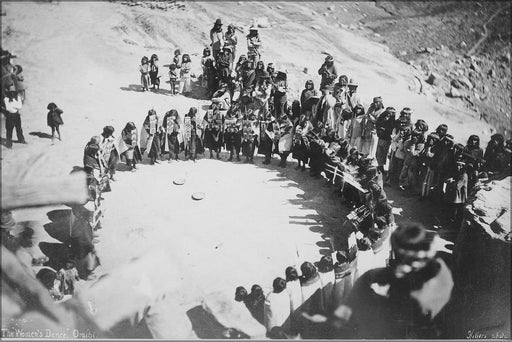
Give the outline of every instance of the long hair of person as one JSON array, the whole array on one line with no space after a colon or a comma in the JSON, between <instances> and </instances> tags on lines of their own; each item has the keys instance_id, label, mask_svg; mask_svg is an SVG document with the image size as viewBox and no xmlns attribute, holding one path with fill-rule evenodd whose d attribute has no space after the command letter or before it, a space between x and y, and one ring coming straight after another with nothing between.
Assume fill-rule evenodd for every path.
<instances>
[{"instance_id":1,"label":"long hair of person","mask_svg":"<svg viewBox=\"0 0 512 342\"><path fill-rule=\"evenodd\" d=\"M287 267L285 271L286 281L294 281L299 279L299 276L296 269L294 267L290 266L288 267Z\"/></svg>"},{"instance_id":2,"label":"long hair of person","mask_svg":"<svg viewBox=\"0 0 512 342\"><path fill-rule=\"evenodd\" d=\"M191 62L190 56L187 54L183 54L182 59L182 64L184 63Z\"/></svg>"},{"instance_id":3,"label":"long hair of person","mask_svg":"<svg viewBox=\"0 0 512 342\"><path fill-rule=\"evenodd\" d=\"M474 149L475 149L480 147L480 138L476 135L470 135L469 139L468 137L467 146Z\"/></svg>"},{"instance_id":4,"label":"long hair of person","mask_svg":"<svg viewBox=\"0 0 512 342\"><path fill-rule=\"evenodd\" d=\"M360 116L365 114L365 110L363 105L362 104L358 104L354 107L353 111L354 117ZM360 110L359 114L358 111L358 110Z\"/></svg>"}]
</instances>

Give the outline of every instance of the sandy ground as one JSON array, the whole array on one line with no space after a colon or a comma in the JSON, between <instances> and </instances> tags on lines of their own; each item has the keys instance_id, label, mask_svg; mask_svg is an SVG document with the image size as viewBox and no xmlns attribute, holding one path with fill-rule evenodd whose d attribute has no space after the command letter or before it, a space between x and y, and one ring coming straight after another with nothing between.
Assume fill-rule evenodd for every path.
<instances>
[{"instance_id":1,"label":"sandy ground","mask_svg":"<svg viewBox=\"0 0 512 342\"><path fill-rule=\"evenodd\" d=\"M375 95L383 96L385 105L415 108L413 119L424 118L432 127L441 122L448 123L457 139L461 141L473 132L486 132L489 128L472 119L472 114L441 106L422 96L412 94L407 87L413 78L404 64L385 51L384 47L337 27L328 30L330 22L299 3L259 3L187 3L187 10L175 12L161 12L104 2L60 2L44 3L6 2L1 4L7 15L2 18L3 46L19 56L16 62L23 66L27 89L27 99L23 111L23 126L28 145L15 144L11 151L2 146L2 172L4 179L8 173L27 167L27 160L44 151L49 157L48 164L37 167L37 176L42 181L48 176L68 173L72 167L82 163L82 150L88 140L106 125L115 126L117 135L127 121L134 121L139 128L149 108L154 108L161 117L168 109L175 108L183 115L192 105L202 109L207 101L170 95L166 83L158 94L139 92L138 64L142 55L158 54L162 65L171 59L173 50L179 46L183 52L200 52L207 41L207 33L216 17L249 26L254 14L268 17L273 29L261 29L265 61L282 61L276 67L288 70L294 99L308 77L320 82L316 72L325 56L320 52L327 50L334 55L340 70L359 81L362 100L367 105ZM316 261L330 249L328 230L339 224L347 212L332 189L323 180L312 180L308 175L292 169L295 163L283 170L274 166L264 167L258 157L254 166L207 159L192 162L163 163L155 166L141 165L137 173L119 172L118 181L112 184L113 191L104 195L107 209L97 247L102 264L98 273L108 272L133 257L158 248L171 249L178 258L162 262L180 265L180 290L176 295L181 303L195 303L208 293L218 290L230 290L239 285L249 287L256 282L267 288L275 276L283 276L285 266L296 265L305 260ZM417 219L430 227L437 223L429 209L433 206L390 190L389 195L401 214L397 221ZM49 212L57 207L15 211L14 216L17 221L31 220L38 241L56 242L43 228ZM55 101L64 111L63 141L51 146L46 123L46 104ZM190 196L197 191L206 192L203 201L193 201ZM186 183L180 187L172 184L175 178L186 178ZM199 74L199 56L192 55L195 71ZM240 32L239 41L245 41Z\"/></svg>"}]
</instances>

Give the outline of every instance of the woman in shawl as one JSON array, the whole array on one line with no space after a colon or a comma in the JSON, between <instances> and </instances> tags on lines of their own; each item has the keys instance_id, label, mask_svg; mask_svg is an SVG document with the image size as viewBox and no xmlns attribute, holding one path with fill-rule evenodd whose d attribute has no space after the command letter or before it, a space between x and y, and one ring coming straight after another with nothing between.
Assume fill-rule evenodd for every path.
<instances>
[{"instance_id":1,"label":"woman in shawl","mask_svg":"<svg viewBox=\"0 0 512 342\"><path fill-rule=\"evenodd\" d=\"M58 139L61 140L61 135L60 131L59 126L63 124L63 120L62 120L61 116L64 112L59 108L58 108L56 104L52 102L48 104L47 108L49 111L47 115L47 123L50 128L51 128L52 132L52 143L54 142L55 134L56 131L58 134Z\"/></svg>"},{"instance_id":2,"label":"woman in shawl","mask_svg":"<svg viewBox=\"0 0 512 342\"><path fill-rule=\"evenodd\" d=\"M301 112L309 117L312 113L312 103L308 100L314 95L318 96L319 95L316 89L314 89L314 82L311 80L307 80L305 84L305 88L302 91L300 100L301 108Z\"/></svg>"},{"instance_id":3,"label":"woman in shawl","mask_svg":"<svg viewBox=\"0 0 512 342\"><path fill-rule=\"evenodd\" d=\"M169 152L169 156L168 160L170 163L172 159L177 161L179 156L180 150L180 144L183 139L181 129L181 121L178 113L176 109L172 109L166 113L163 120L164 137L163 138L163 146L164 152Z\"/></svg>"},{"instance_id":4,"label":"woman in shawl","mask_svg":"<svg viewBox=\"0 0 512 342\"><path fill-rule=\"evenodd\" d=\"M146 150L148 152L148 156L150 159L150 164L152 165L156 162L158 162L158 158L160 154L160 144L158 132L158 117L156 112L154 109L150 109L143 123L143 129L144 129L141 133L141 148L144 155Z\"/></svg>"},{"instance_id":5,"label":"woman in shawl","mask_svg":"<svg viewBox=\"0 0 512 342\"><path fill-rule=\"evenodd\" d=\"M290 327L290 298L286 290L287 283L283 278L278 277L273 280L273 291L267 295L264 305L264 324L268 333L275 327L283 328L287 332Z\"/></svg>"},{"instance_id":6,"label":"woman in shawl","mask_svg":"<svg viewBox=\"0 0 512 342\"><path fill-rule=\"evenodd\" d=\"M305 114L302 114L299 119L295 128L295 132L293 145L292 150L292 158L297 159L298 165L295 169L300 169L304 171L309 158L309 141L307 135L313 128L313 126L307 118Z\"/></svg>"},{"instance_id":7,"label":"woman in shawl","mask_svg":"<svg viewBox=\"0 0 512 342\"><path fill-rule=\"evenodd\" d=\"M356 148L360 153L362 150L362 140L363 126L364 108L361 104L354 107L353 115L348 133L348 137L350 140L350 145Z\"/></svg>"},{"instance_id":8,"label":"woman in shawl","mask_svg":"<svg viewBox=\"0 0 512 342\"><path fill-rule=\"evenodd\" d=\"M190 158L195 162L198 152L199 154L203 153L203 147L201 139L201 129L197 121L197 107L191 107L184 120L185 120L184 127L185 125L185 157L186 159Z\"/></svg>"},{"instance_id":9,"label":"woman in shawl","mask_svg":"<svg viewBox=\"0 0 512 342\"><path fill-rule=\"evenodd\" d=\"M376 121L379 116L384 110L384 106L381 97L375 97L367 112L363 117L362 124L362 132L361 137L362 143L360 152L373 158L375 157L376 150L377 144L376 125Z\"/></svg>"},{"instance_id":10,"label":"woman in shawl","mask_svg":"<svg viewBox=\"0 0 512 342\"><path fill-rule=\"evenodd\" d=\"M132 122L128 122L123 130L121 134L119 147L120 155L125 157L126 163L130 168L131 171L135 171L137 169L136 165L137 161L142 161L142 156L138 144L138 133L135 124Z\"/></svg>"},{"instance_id":11,"label":"woman in shawl","mask_svg":"<svg viewBox=\"0 0 512 342\"><path fill-rule=\"evenodd\" d=\"M188 96L192 90L191 85L191 60L188 54L183 54L181 67L180 72L180 89L179 93L184 94L182 95Z\"/></svg>"},{"instance_id":12,"label":"woman in shawl","mask_svg":"<svg viewBox=\"0 0 512 342\"><path fill-rule=\"evenodd\" d=\"M228 161L232 161L235 154L236 154L236 160L240 161L241 137L241 110L234 107L231 107L227 112L224 124L225 124L225 129L224 138L226 148L230 153Z\"/></svg>"},{"instance_id":13,"label":"woman in shawl","mask_svg":"<svg viewBox=\"0 0 512 342\"><path fill-rule=\"evenodd\" d=\"M210 149L210 158L213 159L213 151L217 152L216 153L216 159L221 159L219 154L223 143L222 126L222 118L219 111L219 106L213 102L211 109L207 111L202 121L207 124L206 125L204 133L204 147Z\"/></svg>"},{"instance_id":14,"label":"woman in shawl","mask_svg":"<svg viewBox=\"0 0 512 342\"><path fill-rule=\"evenodd\" d=\"M139 70L141 74L141 79L142 91L149 91L150 78L149 75L150 68L149 67L149 61L148 59L145 55L141 60L141 65L139 66Z\"/></svg>"},{"instance_id":15,"label":"woman in shawl","mask_svg":"<svg viewBox=\"0 0 512 342\"><path fill-rule=\"evenodd\" d=\"M115 181L114 176L119 157L115 142L115 138L113 137L114 129L112 126L105 126L102 133L100 137L100 151L106 164L110 180Z\"/></svg>"}]
</instances>

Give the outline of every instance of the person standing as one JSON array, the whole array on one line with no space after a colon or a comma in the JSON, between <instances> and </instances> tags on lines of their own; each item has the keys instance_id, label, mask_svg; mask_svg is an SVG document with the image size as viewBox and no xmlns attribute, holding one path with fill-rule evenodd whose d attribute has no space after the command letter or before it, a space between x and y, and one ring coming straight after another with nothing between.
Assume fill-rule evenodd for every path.
<instances>
[{"instance_id":1,"label":"person standing","mask_svg":"<svg viewBox=\"0 0 512 342\"><path fill-rule=\"evenodd\" d=\"M180 146L183 141L182 133L181 129L182 125L179 115L176 109L172 109L166 113L163 120L164 137L163 138L163 152L168 152L169 154L168 162L170 163L172 159L177 161L180 153Z\"/></svg>"},{"instance_id":2,"label":"person standing","mask_svg":"<svg viewBox=\"0 0 512 342\"><path fill-rule=\"evenodd\" d=\"M59 141L61 141L61 135L59 127L63 124L63 121L61 116L64 112L59 108L58 108L56 104L52 102L48 104L47 108L49 111L47 115L47 125L51 128L52 132L52 145L54 142L55 136L55 132L57 132Z\"/></svg>"},{"instance_id":3,"label":"person standing","mask_svg":"<svg viewBox=\"0 0 512 342\"><path fill-rule=\"evenodd\" d=\"M287 92L288 88L287 81L287 77L286 73L282 72L278 72L274 85L273 90L273 97L274 99L273 104L275 115L274 113L276 119L279 120L281 116L286 114L287 108Z\"/></svg>"},{"instance_id":4,"label":"person standing","mask_svg":"<svg viewBox=\"0 0 512 342\"><path fill-rule=\"evenodd\" d=\"M384 107L381 96L373 98L373 103L369 106L367 113L363 117L362 124L362 135L361 133L362 144L360 152L372 158L376 157L375 156L377 141L375 124L377 119L384 110Z\"/></svg>"},{"instance_id":5,"label":"person standing","mask_svg":"<svg viewBox=\"0 0 512 342\"><path fill-rule=\"evenodd\" d=\"M222 118L220 114L219 107L218 105L214 103L211 109L208 110L203 119L203 123L206 124L204 135L204 147L210 149L210 159L214 158L213 157L213 151L215 151L217 159L221 159L219 154L221 150L223 144L222 123Z\"/></svg>"},{"instance_id":6,"label":"person standing","mask_svg":"<svg viewBox=\"0 0 512 342\"><path fill-rule=\"evenodd\" d=\"M184 96L188 96L192 90L191 85L191 60L188 54L183 54L181 67L180 72L180 88L179 93L183 94Z\"/></svg>"},{"instance_id":7,"label":"person standing","mask_svg":"<svg viewBox=\"0 0 512 342\"><path fill-rule=\"evenodd\" d=\"M279 277L276 277L273 282L273 291L268 294L264 303L264 324L269 334L273 327L279 327L287 331L290 329L290 298L288 293L286 290L287 284L285 280Z\"/></svg>"},{"instance_id":8,"label":"person standing","mask_svg":"<svg viewBox=\"0 0 512 342\"><path fill-rule=\"evenodd\" d=\"M105 126L102 133L100 137L100 152L104 161L110 180L115 181L114 176L116 171L116 167L119 159L119 155L115 144L115 140L113 136L114 131L114 127L110 126Z\"/></svg>"},{"instance_id":9,"label":"person standing","mask_svg":"<svg viewBox=\"0 0 512 342\"><path fill-rule=\"evenodd\" d=\"M356 148L356 150L360 152L362 149L362 140L361 140L363 128L362 123L363 123L364 109L363 105L355 105L354 110L347 136L350 140L350 145Z\"/></svg>"},{"instance_id":10,"label":"person standing","mask_svg":"<svg viewBox=\"0 0 512 342\"><path fill-rule=\"evenodd\" d=\"M391 135L395 126L395 118L396 112L395 108L391 107L387 107L385 111L377 118L376 123L376 133L378 138L376 152L376 160L378 165L378 169L383 175L385 178L385 166L387 161L387 157L392 140Z\"/></svg>"},{"instance_id":11,"label":"person standing","mask_svg":"<svg viewBox=\"0 0 512 342\"><path fill-rule=\"evenodd\" d=\"M346 97L347 101L347 104L350 109L353 110L355 106L360 105L362 105L361 101L358 94L357 93L358 84L352 77L348 83L348 92Z\"/></svg>"},{"instance_id":12,"label":"person standing","mask_svg":"<svg viewBox=\"0 0 512 342\"><path fill-rule=\"evenodd\" d=\"M184 120L185 120L184 127L185 125L185 159L191 158L195 163L198 153L203 153L203 147L201 139L201 128L198 123L197 116L197 107L191 107Z\"/></svg>"},{"instance_id":13,"label":"person standing","mask_svg":"<svg viewBox=\"0 0 512 342\"><path fill-rule=\"evenodd\" d=\"M152 166L156 162L158 162L158 158L160 154L160 143L158 133L158 117L156 112L154 109L150 109L143 123L143 129L144 129L141 133L141 141L142 151L145 155L147 150L149 159Z\"/></svg>"},{"instance_id":14,"label":"person standing","mask_svg":"<svg viewBox=\"0 0 512 342\"><path fill-rule=\"evenodd\" d=\"M234 69L233 68L234 61L236 57L236 50L238 42L238 41L234 24L229 24L225 35L225 43L224 41L225 46L231 48L231 56L230 71Z\"/></svg>"},{"instance_id":15,"label":"person standing","mask_svg":"<svg viewBox=\"0 0 512 342\"><path fill-rule=\"evenodd\" d=\"M334 83L337 78L338 77L336 68L334 64L334 59L332 56L328 55L325 59L324 63L322 65L318 71L318 73L321 77L321 80L320 89L322 89L326 86L331 85L329 86L334 86Z\"/></svg>"},{"instance_id":16,"label":"person standing","mask_svg":"<svg viewBox=\"0 0 512 342\"><path fill-rule=\"evenodd\" d=\"M287 163L286 162L288 155L290 154L293 142L293 123L289 118L287 114L281 117L279 128L280 130L280 137L278 145L278 149L281 160L278 166L285 168Z\"/></svg>"},{"instance_id":17,"label":"person standing","mask_svg":"<svg viewBox=\"0 0 512 342\"><path fill-rule=\"evenodd\" d=\"M399 176L399 186L401 190L405 190L408 188L411 192L415 191L418 185L419 167L419 156L424 147L424 137L422 132L418 130L414 130L411 135L410 138L405 141L403 145L404 151L405 152L403 166Z\"/></svg>"},{"instance_id":18,"label":"person standing","mask_svg":"<svg viewBox=\"0 0 512 342\"><path fill-rule=\"evenodd\" d=\"M214 62L214 60L212 56L211 55L211 51L209 47L205 47L203 50L203 55L201 59L202 74L201 79L201 86L205 88L207 88L208 84L208 68L207 63Z\"/></svg>"},{"instance_id":19,"label":"person standing","mask_svg":"<svg viewBox=\"0 0 512 342\"><path fill-rule=\"evenodd\" d=\"M326 129L330 128L334 128L337 120L334 116L334 107L336 103L336 99L332 96L332 92L333 88L332 85L325 85L321 90L322 94L315 109L315 116L316 120L324 124Z\"/></svg>"},{"instance_id":20,"label":"person standing","mask_svg":"<svg viewBox=\"0 0 512 342\"><path fill-rule=\"evenodd\" d=\"M5 116L6 120L6 145L8 148L12 148L12 132L15 127L18 140L21 144L26 144L21 124L21 116L20 111L22 107L22 101L21 97L12 85L7 92L4 101L4 107L3 112Z\"/></svg>"},{"instance_id":21,"label":"person standing","mask_svg":"<svg viewBox=\"0 0 512 342\"><path fill-rule=\"evenodd\" d=\"M141 81L142 91L149 91L150 80L149 73L150 69L149 66L149 62L148 57L144 56L141 60L141 65L139 66L139 70L141 74Z\"/></svg>"},{"instance_id":22,"label":"person standing","mask_svg":"<svg viewBox=\"0 0 512 342\"><path fill-rule=\"evenodd\" d=\"M214 25L210 31L210 36L212 53L214 60L217 60L217 57L221 50L224 45L224 34L222 30L222 22L220 18L219 18L215 21Z\"/></svg>"},{"instance_id":23,"label":"person standing","mask_svg":"<svg viewBox=\"0 0 512 342\"><path fill-rule=\"evenodd\" d=\"M307 80L305 84L305 88L302 91L300 100L301 108L301 112L306 115L308 119L312 114L312 102L308 100L313 96L318 96L318 91L314 88L314 84L313 80Z\"/></svg>"},{"instance_id":24,"label":"person standing","mask_svg":"<svg viewBox=\"0 0 512 342\"><path fill-rule=\"evenodd\" d=\"M136 171L137 169L136 165L138 161L142 161L142 156L138 144L138 133L135 124L132 122L128 122L122 131L121 136L119 142L119 148L120 156L124 155L126 160L126 164L129 166L131 171Z\"/></svg>"},{"instance_id":25,"label":"person standing","mask_svg":"<svg viewBox=\"0 0 512 342\"><path fill-rule=\"evenodd\" d=\"M307 118L305 114L301 114L299 119L295 128L294 141L292 149L292 158L297 159L298 165L295 169L300 169L304 171L309 159L309 141L307 135L313 128L313 126Z\"/></svg>"},{"instance_id":26,"label":"person standing","mask_svg":"<svg viewBox=\"0 0 512 342\"><path fill-rule=\"evenodd\" d=\"M226 115L224 123L225 127L225 144L226 148L230 153L228 161L232 161L235 154L236 154L236 161L241 161L239 156L241 145L241 131L240 127L241 125L241 121L237 112L236 112L233 107L228 110Z\"/></svg>"},{"instance_id":27,"label":"person standing","mask_svg":"<svg viewBox=\"0 0 512 342\"><path fill-rule=\"evenodd\" d=\"M158 63L158 56L155 54L153 54L149 62L149 75L152 87L153 90L157 89L158 91L160 84L160 78L158 75L159 70Z\"/></svg>"},{"instance_id":28,"label":"person standing","mask_svg":"<svg viewBox=\"0 0 512 342\"><path fill-rule=\"evenodd\" d=\"M254 65L260 60L261 56L261 47L262 45L257 27L253 26L250 29L249 34L246 36L247 40L248 55L248 59L253 61Z\"/></svg>"},{"instance_id":29,"label":"person standing","mask_svg":"<svg viewBox=\"0 0 512 342\"><path fill-rule=\"evenodd\" d=\"M169 81L171 92L172 95L176 95L176 85L178 80L178 76L176 64L173 63L169 65Z\"/></svg>"}]
</instances>

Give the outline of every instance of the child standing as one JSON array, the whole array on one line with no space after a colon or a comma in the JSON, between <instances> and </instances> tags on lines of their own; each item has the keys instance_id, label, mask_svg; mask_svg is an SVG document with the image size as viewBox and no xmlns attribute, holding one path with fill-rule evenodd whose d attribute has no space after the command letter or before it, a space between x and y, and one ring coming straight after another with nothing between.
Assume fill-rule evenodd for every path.
<instances>
[{"instance_id":1,"label":"child standing","mask_svg":"<svg viewBox=\"0 0 512 342\"><path fill-rule=\"evenodd\" d=\"M49 103L47 107L49 111L47 115L47 123L50 128L51 126L52 134L52 145L54 142L55 134L55 130L58 134L58 139L61 140L61 136L59 126L63 124L63 120L62 120L61 116L64 112L54 103Z\"/></svg>"},{"instance_id":2,"label":"child standing","mask_svg":"<svg viewBox=\"0 0 512 342\"><path fill-rule=\"evenodd\" d=\"M176 68L180 69L181 67L180 60L181 62L181 53L179 49L177 49L174 51L174 55L173 62L176 66Z\"/></svg>"},{"instance_id":3,"label":"child standing","mask_svg":"<svg viewBox=\"0 0 512 342\"><path fill-rule=\"evenodd\" d=\"M61 281L60 288L62 294L67 295L73 295L75 287L75 283L79 280L78 272L73 263L68 261L65 266L65 267L60 269L56 277Z\"/></svg>"},{"instance_id":4,"label":"child standing","mask_svg":"<svg viewBox=\"0 0 512 342\"><path fill-rule=\"evenodd\" d=\"M188 54L184 54L182 58L182 61L180 73L180 93L186 96L190 94L192 89L191 86L191 62L190 58Z\"/></svg>"},{"instance_id":5,"label":"child standing","mask_svg":"<svg viewBox=\"0 0 512 342\"><path fill-rule=\"evenodd\" d=\"M142 91L149 91L150 78L149 77L149 61L148 59L145 55L141 60L141 65L139 66L139 70L141 74L141 79Z\"/></svg>"},{"instance_id":6,"label":"child standing","mask_svg":"<svg viewBox=\"0 0 512 342\"><path fill-rule=\"evenodd\" d=\"M177 67L175 63L171 63L169 67L169 81L171 90L171 94L174 95L176 94L176 86L178 79Z\"/></svg>"},{"instance_id":7,"label":"child standing","mask_svg":"<svg viewBox=\"0 0 512 342\"><path fill-rule=\"evenodd\" d=\"M158 56L154 53L151 57L149 64L149 68L150 68L149 74L152 86L152 89L155 90L155 89L159 90L160 83L160 79L158 75L159 68L158 65Z\"/></svg>"}]
</instances>

